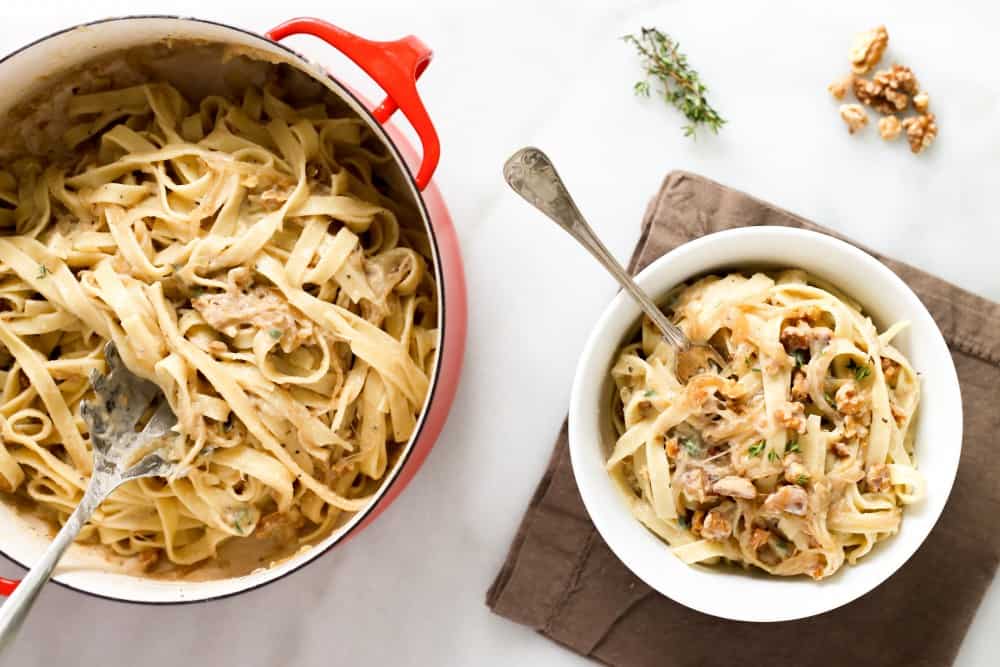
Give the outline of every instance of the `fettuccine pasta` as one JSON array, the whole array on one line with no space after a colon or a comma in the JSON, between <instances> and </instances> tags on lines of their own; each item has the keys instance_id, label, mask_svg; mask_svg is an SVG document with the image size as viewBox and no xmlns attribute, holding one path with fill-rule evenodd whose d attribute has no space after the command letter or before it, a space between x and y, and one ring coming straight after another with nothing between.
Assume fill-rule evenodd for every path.
<instances>
[{"instance_id":1,"label":"fettuccine pasta","mask_svg":"<svg viewBox=\"0 0 1000 667\"><path fill-rule=\"evenodd\" d=\"M325 103L292 107L274 84L246 89L240 100L208 95L195 106L168 83L149 84L72 96L67 108L72 122L55 157L27 156L3 164L0 176L0 487L55 521L64 521L83 495L91 468L90 443L79 405L91 395L87 374L104 370L104 345L113 340L128 368L162 388L179 421L167 453L181 465L177 478L130 481L105 502L78 538L159 568L205 562L229 539L311 542L368 504L401 445L412 436L425 401L438 345L436 288L428 266L426 237L401 225L377 168L391 161L359 118L331 116Z\"/></svg>"},{"instance_id":2,"label":"fettuccine pasta","mask_svg":"<svg viewBox=\"0 0 1000 667\"><path fill-rule=\"evenodd\" d=\"M903 507L924 497L924 481L913 460L912 424L919 400L918 375L891 341L907 324L897 323L881 334L859 306L833 288L795 269L775 274L711 276L676 290L666 310L692 341L711 343L725 362L724 368L708 359L678 366L676 352L646 320L638 340L622 349L611 372L617 387L614 410L618 438L606 466L636 517L686 563L735 562L777 575L807 575L819 580L868 554L875 544L899 531ZM680 367L699 369L685 378L678 373Z\"/></svg>"}]
</instances>

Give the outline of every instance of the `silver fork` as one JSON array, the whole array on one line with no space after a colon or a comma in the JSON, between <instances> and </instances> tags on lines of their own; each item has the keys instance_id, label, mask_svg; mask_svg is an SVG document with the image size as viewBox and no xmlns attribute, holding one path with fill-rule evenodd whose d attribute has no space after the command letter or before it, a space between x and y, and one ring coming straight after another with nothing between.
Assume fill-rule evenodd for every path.
<instances>
[{"instance_id":1,"label":"silver fork","mask_svg":"<svg viewBox=\"0 0 1000 667\"><path fill-rule=\"evenodd\" d=\"M678 374L682 381L708 367L707 362L712 361L722 370L727 363L717 350L708 344L691 341L681 329L672 323L656 304L634 281L586 222L548 156L538 148L528 146L515 152L504 164L503 175L509 186L524 199L558 225L587 250L617 281L624 290L629 293L660 332L663 338L678 351L677 358Z\"/></svg>"},{"instance_id":2,"label":"silver fork","mask_svg":"<svg viewBox=\"0 0 1000 667\"><path fill-rule=\"evenodd\" d=\"M82 499L41 558L31 569L0 609L0 652L12 641L45 583L49 580L59 560L97 508L117 487L129 480L155 476L170 477L177 464L167 461L156 447L156 442L170 432L177 420L160 388L134 374L125 367L115 346L109 342L106 348L107 376L93 371L90 378L97 399L81 403L81 414L88 426L93 450L93 469L90 481ZM140 432L136 430L140 420L153 403L159 401L158 407Z\"/></svg>"}]
</instances>

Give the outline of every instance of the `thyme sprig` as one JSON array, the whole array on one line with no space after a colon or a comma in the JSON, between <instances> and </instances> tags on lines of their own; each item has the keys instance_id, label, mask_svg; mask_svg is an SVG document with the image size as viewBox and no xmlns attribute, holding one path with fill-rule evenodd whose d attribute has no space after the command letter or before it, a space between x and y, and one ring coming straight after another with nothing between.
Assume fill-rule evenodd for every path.
<instances>
[{"instance_id":1,"label":"thyme sprig","mask_svg":"<svg viewBox=\"0 0 1000 667\"><path fill-rule=\"evenodd\" d=\"M659 29L643 27L639 36L627 35L621 39L635 46L641 58L647 78L634 84L634 92L638 95L650 97L652 80L658 80L662 86L661 94L667 103L679 109L691 123L683 127L684 135L694 137L697 127L704 124L715 134L726 122L710 104L706 96L708 89L700 80L698 73L690 67L684 54L679 51L679 44Z\"/></svg>"}]
</instances>

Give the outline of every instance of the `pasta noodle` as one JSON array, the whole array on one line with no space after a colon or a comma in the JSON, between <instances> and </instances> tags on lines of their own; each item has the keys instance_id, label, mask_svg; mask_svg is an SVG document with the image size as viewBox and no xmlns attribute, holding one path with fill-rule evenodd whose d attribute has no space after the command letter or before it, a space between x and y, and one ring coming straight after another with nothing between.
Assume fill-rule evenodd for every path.
<instances>
[{"instance_id":1,"label":"pasta noodle","mask_svg":"<svg viewBox=\"0 0 1000 667\"><path fill-rule=\"evenodd\" d=\"M438 346L436 289L419 234L403 225L378 170L390 160L359 118L332 116L324 103L294 106L285 102L277 85L248 86L240 99L211 95L194 105L167 82L75 94L66 106L71 120L60 151L8 160L0 172L0 489L48 517L63 522L83 495L91 465L90 442L78 408L91 395L87 374L104 370L103 348L113 340L129 370L161 386L179 421L166 453L181 466L177 478L137 480L120 487L98 510L78 539L136 558L146 569L163 570L210 560L223 542L242 539L303 544L324 535L370 502L401 444L412 436L427 395Z\"/></svg>"},{"instance_id":2,"label":"pasta noodle","mask_svg":"<svg viewBox=\"0 0 1000 667\"><path fill-rule=\"evenodd\" d=\"M727 362L724 368L705 360L689 378L680 376L677 354L647 319L637 340L622 349L611 372L616 385L613 414L619 436L606 467L638 520L663 540L684 563L735 562L777 575L831 576L846 561L852 564L900 528L903 506L921 500L925 484L913 461L912 423L919 400L919 378L904 356L890 343L907 324L899 322L880 335L858 306L834 289L795 269L773 274L709 276L674 292L667 310L692 341L712 344Z\"/></svg>"}]
</instances>

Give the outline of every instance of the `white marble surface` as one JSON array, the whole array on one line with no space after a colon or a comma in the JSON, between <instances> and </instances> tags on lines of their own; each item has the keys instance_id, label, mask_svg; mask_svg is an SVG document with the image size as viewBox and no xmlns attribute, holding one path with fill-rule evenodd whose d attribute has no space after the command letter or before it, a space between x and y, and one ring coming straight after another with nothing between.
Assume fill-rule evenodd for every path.
<instances>
[{"instance_id":1,"label":"white marble surface","mask_svg":"<svg viewBox=\"0 0 1000 667\"><path fill-rule=\"evenodd\" d=\"M381 520L349 543L281 582L237 598L198 606L155 608L113 604L50 586L4 665L168 665L313 666L354 663L392 665L583 664L579 657L487 611L483 599L543 468L565 409L575 362L590 325L615 290L587 256L503 188L499 168L509 152L530 142L548 150L595 226L621 258L637 240L640 213L668 169L691 169L775 202L995 300L1000 298L996 252L1000 239L994 204L1000 177L1000 81L988 67L996 61L993 30L1000 19L995 3L981 3L976 11L932 3L842 2L809 8L800 2L582 2L552 3L512 0L488 4L450 0L411 2L55 2L7 0L0 53L62 27L98 17L148 12L198 15L261 31L293 15L317 15L376 39L415 33L436 49L437 56L422 82L423 95L441 134L444 155L436 179L449 202L463 243L471 301L470 342L460 394L445 432L419 476ZM891 28L890 56L912 66L931 93L942 134L930 152L915 160L902 145L884 145L870 128L864 137L848 137L824 86L844 69L850 35L880 21ZM691 141L681 137L679 116L655 101L638 101L629 93L637 62L617 36L651 23L674 33L711 87L714 103L731 122L720 136ZM994 664L1000 641L1000 587L994 585L961 651L960 666ZM344 71L346 65L324 45L298 38L298 47ZM18 569L3 561L0 575L16 575ZM353 71L343 78L356 83L364 79Z\"/></svg>"}]
</instances>

